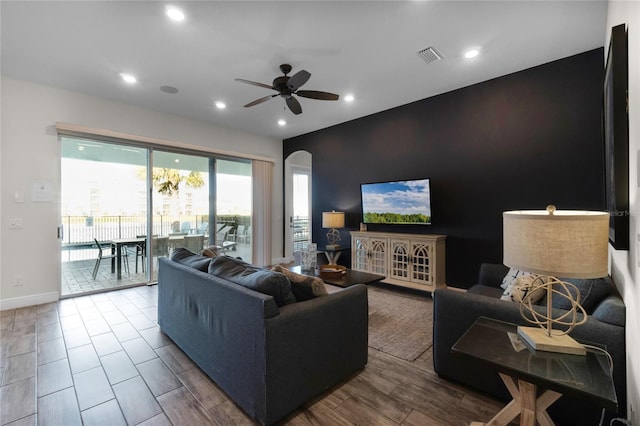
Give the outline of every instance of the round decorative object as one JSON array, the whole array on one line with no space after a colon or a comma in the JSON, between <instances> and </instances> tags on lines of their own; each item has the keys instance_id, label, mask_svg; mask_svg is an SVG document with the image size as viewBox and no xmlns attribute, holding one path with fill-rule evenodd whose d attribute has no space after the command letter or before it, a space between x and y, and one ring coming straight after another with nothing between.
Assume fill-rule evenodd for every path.
<instances>
[{"instance_id":1,"label":"round decorative object","mask_svg":"<svg viewBox=\"0 0 640 426\"><path fill-rule=\"evenodd\" d=\"M333 228L326 234L327 236L327 240L330 246L331 245L335 245L339 243L341 239L338 229Z\"/></svg>"},{"instance_id":2,"label":"round decorative object","mask_svg":"<svg viewBox=\"0 0 640 426\"><path fill-rule=\"evenodd\" d=\"M346 273L346 267L341 265L319 265L318 270L320 275L324 277L331 278L338 278Z\"/></svg>"},{"instance_id":3,"label":"round decorative object","mask_svg":"<svg viewBox=\"0 0 640 426\"><path fill-rule=\"evenodd\" d=\"M580 293L576 286L568 282L562 281L555 277L537 276L533 282L530 289L523 298L520 307L520 311L523 318L529 323L534 324L547 331L548 336L569 334L576 326L586 323L587 315L580 303ZM554 295L566 299L572 307L557 317L553 317L553 313L551 305L551 300ZM538 312L533 308L534 304L532 301L538 291L546 291L547 297L547 308L545 313ZM557 325L566 328L562 329L553 329L553 325ZM578 313L582 314L582 319L578 318Z\"/></svg>"}]
</instances>

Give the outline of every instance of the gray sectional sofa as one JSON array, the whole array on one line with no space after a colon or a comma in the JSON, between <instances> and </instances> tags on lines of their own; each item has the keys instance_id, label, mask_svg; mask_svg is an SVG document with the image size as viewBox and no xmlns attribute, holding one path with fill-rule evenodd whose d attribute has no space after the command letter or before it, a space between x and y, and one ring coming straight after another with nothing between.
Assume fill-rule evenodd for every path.
<instances>
[{"instance_id":1,"label":"gray sectional sofa","mask_svg":"<svg viewBox=\"0 0 640 426\"><path fill-rule=\"evenodd\" d=\"M356 285L330 294L299 301L286 277L282 274L257 268L231 257L221 256L210 259L191 254L178 259L160 258L158 281L158 322L162 332L168 336L251 417L262 424L273 424L315 396L339 383L365 367L367 360L368 307L366 285Z\"/></svg>"},{"instance_id":2,"label":"gray sectional sofa","mask_svg":"<svg viewBox=\"0 0 640 426\"><path fill-rule=\"evenodd\" d=\"M478 284L463 292L452 289L437 289L434 293L434 339L433 346L434 368L439 376L468 386L505 400L511 399L509 394L496 372L471 359L451 354L451 347L479 317L483 316L517 324L527 324L521 316L518 302L499 300L504 290L499 286L509 270L506 266L497 264L482 264L479 273ZM610 278L595 280L569 280L581 289L581 301L588 315L587 322L570 332L575 339L606 347L613 360L613 374L619 409L618 413L606 412L607 425L612 417L625 417L626 405L625 306ZM599 425L601 409L590 403L564 395L547 410L556 423L562 425ZM563 302L554 300L554 318L564 311L557 306Z\"/></svg>"}]
</instances>

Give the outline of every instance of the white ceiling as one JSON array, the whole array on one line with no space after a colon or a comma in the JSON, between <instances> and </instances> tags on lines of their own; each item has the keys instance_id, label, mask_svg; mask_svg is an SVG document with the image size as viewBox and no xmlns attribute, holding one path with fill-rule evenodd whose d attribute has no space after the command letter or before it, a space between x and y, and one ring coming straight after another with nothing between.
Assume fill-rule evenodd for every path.
<instances>
[{"instance_id":1,"label":"white ceiling","mask_svg":"<svg viewBox=\"0 0 640 426\"><path fill-rule=\"evenodd\" d=\"M602 46L605 39L607 1L207 1L168 2L145 1L1 1L1 74L45 84L281 139L303 134ZM284 108L284 100L278 97L251 108L242 108L245 103L276 92L234 81L235 77L271 84L282 63L292 64L292 74L304 68L313 75L301 89L328 91L342 95L338 102L299 98L304 113L296 116ZM444 59L427 65L416 52L432 45L444 55ZM179 24L168 20L164 13L168 4L181 7L187 18ZM131 87L119 79L120 72L135 73L139 82ZM463 51L477 45L482 53L474 60L463 59ZM166 84L180 89L177 94L167 94L159 89ZM351 104L341 99L349 92L356 97ZM219 111L213 104L220 99L228 108ZM276 124L281 117L288 122L283 128Z\"/></svg>"}]
</instances>

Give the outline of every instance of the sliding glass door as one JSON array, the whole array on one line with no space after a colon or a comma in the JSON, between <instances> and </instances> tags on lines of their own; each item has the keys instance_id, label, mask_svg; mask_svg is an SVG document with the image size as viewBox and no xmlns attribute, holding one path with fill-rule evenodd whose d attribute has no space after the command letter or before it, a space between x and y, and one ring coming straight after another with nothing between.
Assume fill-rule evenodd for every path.
<instances>
[{"instance_id":1,"label":"sliding glass door","mask_svg":"<svg viewBox=\"0 0 640 426\"><path fill-rule=\"evenodd\" d=\"M148 156L148 149L118 145L90 140L61 137L61 209L62 225L61 246L62 260L61 297L140 284L147 281L139 241L132 240L127 244L116 244L125 239L145 234L148 226L147 190L146 175Z\"/></svg>"},{"instance_id":2,"label":"sliding glass door","mask_svg":"<svg viewBox=\"0 0 640 426\"><path fill-rule=\"evenodd\" d=\"M61 141L61 196L63 231L62 238L62 278L61 293L62 297L154 282L158 280L158 258L168 256L176 247L185 247L198 254L204 247L216 245L220 252L252 262L252 181L250 161L228 158L217 158L203 154L167 151L159 148L118 144L62 136Z\"/></svg>"}]
</instances>

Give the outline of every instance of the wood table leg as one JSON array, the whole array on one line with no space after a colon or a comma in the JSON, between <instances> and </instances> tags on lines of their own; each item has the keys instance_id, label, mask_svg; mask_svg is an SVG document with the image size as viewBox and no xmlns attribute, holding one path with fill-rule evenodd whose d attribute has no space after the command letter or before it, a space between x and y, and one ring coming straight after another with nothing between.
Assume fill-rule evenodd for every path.
<instances>
[{"instance_id":1,"label":"wood table leg","mask_svg":"<svg viewBox=\"0 0 640 426\"><path fill-rule=\"evenodd\" d=\"M537 399L536 406L536 418L538 422L541 426L551 426L554 424L552 420L546 411L546 409L562 396L562 394L551 390L547 390Z\"/></svg>"},{"instance_id":2,"label":"wood table leg","mask_svg":"<svg viewBox=\"0 0 640 426\"><path fill-rule=\"evenodd\" d=\"M537 388L534 384L521 380L517 380L503 373L498 373L507 388L513 399L490 420L486 423L476 422L471 423L472 426L506 426L520 414L520 426L534 426L537 422L542 426L553 426L554 424L552 420L545 410L563 395L559 393L549 390L545 391L540 397L537 397Z\"/></svg>"},{"instance_id":3,"label":"wood table leg","mask_svg":"<svg viewBox=\"0 0 640 426\"><path fill-rule=\"evenodd\" d=\"M536 385L530 383L519 379L518 386L521 396L520 419L520 426L535 426L536 418L536 397L537 389Z\"/></svg>"}]
</instances>

